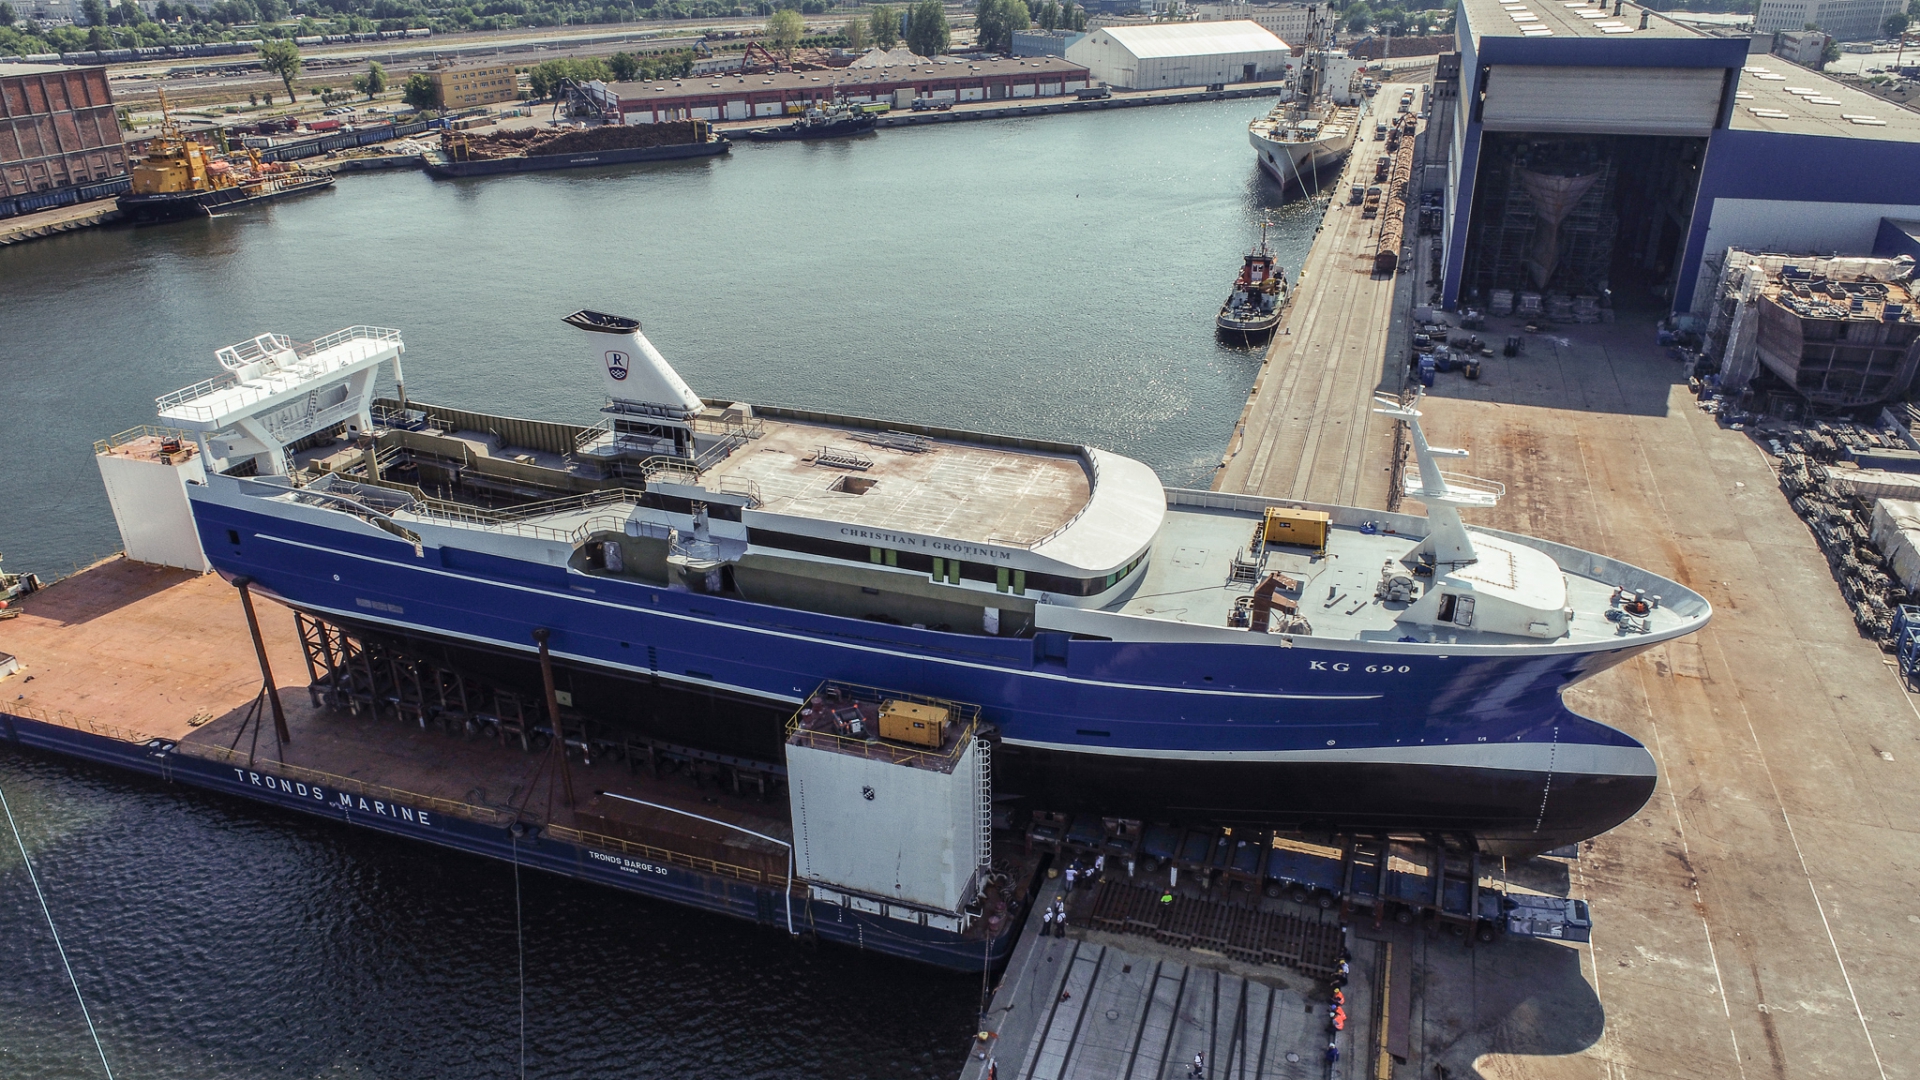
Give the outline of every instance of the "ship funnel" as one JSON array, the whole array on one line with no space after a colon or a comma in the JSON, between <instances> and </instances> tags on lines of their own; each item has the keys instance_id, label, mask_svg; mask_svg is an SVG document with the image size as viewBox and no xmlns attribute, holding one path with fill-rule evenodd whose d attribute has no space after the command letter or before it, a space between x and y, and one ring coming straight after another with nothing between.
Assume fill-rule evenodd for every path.
<instances>
[{"instance_id":1,"label":"ship funnel","mask_svg":"<svg viewBox=\"0 0 1920 1080\"><path fill-rule=\"evenodd\" d=\"M643 334L639 320L582 309L565 318L563 322L594 335L589 341L594 367L599 371L608 396L618 403L656 407L681 420L701 410L703 403Z\"/></svg>"}]
</instances>

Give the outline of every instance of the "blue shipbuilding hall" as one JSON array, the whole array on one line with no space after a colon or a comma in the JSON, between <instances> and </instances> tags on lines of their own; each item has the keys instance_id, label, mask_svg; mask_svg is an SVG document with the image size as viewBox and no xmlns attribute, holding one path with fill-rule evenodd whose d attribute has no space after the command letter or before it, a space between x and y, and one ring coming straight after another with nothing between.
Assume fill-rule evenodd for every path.
<instances>
[{"instance_id":1,"label":"blue shipbuilding hall","mask_svg":"<svg viewBox=\"0 0 1920 1080\"><path fill-rule=\"evenodd\" d=\"M1462 0L1458 13L1459 81L1457 92L1436 94L1436 107L1454 110L1431 128L1450 141L1443 230L1444 304L1482 306L1498 291L1612 297L1615 303L1684 312L1705 307L1725 249L1866 255L1885 244L1882 221L1920 220L1920 114L1774 56L1750 55L1747 37L1714 37L1632 4L1545 0Z\"/></svg>"}]
</instances>

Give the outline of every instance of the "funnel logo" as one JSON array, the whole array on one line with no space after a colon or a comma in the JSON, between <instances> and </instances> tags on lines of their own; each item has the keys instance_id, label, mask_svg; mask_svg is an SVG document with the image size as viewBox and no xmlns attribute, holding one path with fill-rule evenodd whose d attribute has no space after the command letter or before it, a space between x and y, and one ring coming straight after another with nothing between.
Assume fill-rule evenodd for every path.
<instances>
[{"instance_id":1,"label":"funnel logo","mask_svg":"<svg viewBox=\"0 0 1920 1080\"><path fill-rule=\"evenodd\" d=\"M608 373L615 381L624 381L629 374L629 357L626 353L616 350L610 350L605 353L605 360Z\"/></svg>"}]
</instances>

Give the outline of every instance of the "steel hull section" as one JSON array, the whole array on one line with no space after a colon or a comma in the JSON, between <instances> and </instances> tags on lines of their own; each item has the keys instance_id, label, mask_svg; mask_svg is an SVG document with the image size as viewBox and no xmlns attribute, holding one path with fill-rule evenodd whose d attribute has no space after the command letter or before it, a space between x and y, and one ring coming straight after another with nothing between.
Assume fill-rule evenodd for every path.
<instances>
[{"instance_id":1,"label":"steel hull section","mask_svg":"<svg viewBox=\"0 0 1920 1080\"><path fill-rule=\"evenodd\" d=\"M243 494L230 503L205 497L193 493L204 548L219 571L253 578L258 589L315 614L470 647L532 655L534 629L549 629L555 658L570 668L740 695L772 703L795 702L826 678L976 702L1010 745L1087 758L1089 776L1120 761L1181 762L1169 805L1212 773L1242 777L1232 808L1245 815L1351 817L1352 793L1327 786L1327 803L1300 803L1290 777L1374 765L1382 777L1408 771L1454 780L1451 793L1381 810L1386 817L1446 812L1450 799L1472 799L1483 774L1533 773L1557 790L1577 790L1576 770L1642 782L1654 773L1650 755L1625 733L1565 711L1559 690L1657 643L1642 638L1583 650L1524 647L1505 654L1443 655L1417 645L1301 639L1295 648L1210 643L991 638L918 630L672 590L452 548L425 548L329 524L341 515L278 503L269 505L318 520L251 511ZM1534 825L1541 787L1536 787L1497 816ZM1596 833L1624 818L1609 802L1585 827ZM1367 798L1390 796L1392 783L1369 783ZM1588 822L1568 803L1569 822ZM1453 815L1485 824L1487 814Z\"/></svg>"},{"instance_id":2,"label":"steel hull section","mask_svg":"<svg viewBox=\"0 0 1920 1080\"><path fill-rule=\"evenodd\" d=\"M782 127L747 130L744 134L750 141L779 141L808 140L850 137L874 131L877 127L877 118L869 115L865 117L810 126L792 125Z\"/></svg>"},{"instance_id":3,"label":"steel hull section","mask_svg":"<svg viewBox=\"0 0 1920 1080\"><path fill-rule=\"evenodd\" d=\"M1257 754L1114 753L1003 738L994 763L996 798L1033 809L1218 825L1357 832L1471 832L1489 853L1524 855L1596 835L1632 816L1650 795L1656 776L1644 751L1626 746L1601 750L1617 762L1617 772L1555 771L1549 758L1557 752L1594 754L1591 748L1530 744L1532 761L1510 754L1502 767L1477 747L1394 750L1363 748ZM780 761L788 708L727 692L686 693L665 682L589 664L560 662L556 678L582 712L663 741L770 762ZM542 685L536 660L508 650L483 648L332 615L327 618L365 637L387 640L405 654L484 676L491 683L537 697ZM1591 722L1565 711L1558 722L1565 731L1583 730Z\"/></svg>"},{"instance_id":4,"label":"steel hull section","mask_svg":"<svg viewBox=\"0 0 1920 1080\"><path fill-rule=\"evenodd\" d=\"M208 191L171 194L127 194L118 197L117 206L133 224L151 224L205 216L224 211L305 193L331 189L335 182L331 175L313 177L300 183L268 190L245 186Z\"/></svg>"},{"instance_id":5,"label":"steel hull section","mask_svg":"<svg viewBox=\"0 0 1920 1080\"><path fill-rule=\"evenodd\" d=\"M645 162L676 160L723 155L730 151L731 143L724 138L705 142L656 147L628 148L583 153L509 157L483 160L452 161L440 156L429 156L423 160L424 169L436 177L454 178L524 172L559 170Z\"/></svg>"},{"instance_id":6,"label":"steel hull section","mask_svg":"<svg viewBox=\"0 0 1920 1080\"><path fill-rule=\"evenodd\" d=\"M1319 171L1345 159L1351 150L1355 138L1351 135L1307 142L1280 142L1250 131L1249 137L1260 166L1268 175L1284 186L1305 187Z\"/></svg>"},{"instance_id":7,"label":"steel hull section","mask_svg":"<svg viewBox=\"0 0 1920 1080\"><path fill-rule=\"evenodd\" d=\"M222 763L150 745L124 741L0 712L0 746L25 747L325 818L402 838L504 861L737 918L785 932L787 910L779 889L649 861L555 838L534 829L516 840L506 829L411 806L386 802L279 775L264 754L252 763ZM984 964L997 965L1011 952L1016 920L988 948L979 940L795 895L792 899L794 925L819 938L963 972L979 972Z\"/></svg>"},{"instance_id":8,"label":"steel hull section","mask_svg":"<svg viewBox=\"0 0 1920 1080\"><path fill-rule=\"evenodd\" d=\"M1216 317L1216 330L1219 336L1228 341L1249 344L1269 339L1276 329L1284 311L1284 307L1269 316L1255 318L1231 315L1224 311Z\"/></svg>"},{"instance_id":9,"label":"steel hull section","mask_svg":"<svg viewBox=\"0 0 1920 1080\"><path fill-rule=\"evenodd\" d=\"M1303 753L1266 760L1184 757L1120 757L1007 743L995 761L999 791L1026 796L1035 808L1064 807L1111 816L1330 832L1471 834L1490 855L1528 856L1603 833L1632 817L1651 798L1658 776L1644 749L1613 756L1618 772L1559 772L1542 758L1523 768L1471 764L1472 757L1364 752L1338 759ZM1566 712L1567 728L1589 726L1593 722Z\"/></svg>"}]
</instances>

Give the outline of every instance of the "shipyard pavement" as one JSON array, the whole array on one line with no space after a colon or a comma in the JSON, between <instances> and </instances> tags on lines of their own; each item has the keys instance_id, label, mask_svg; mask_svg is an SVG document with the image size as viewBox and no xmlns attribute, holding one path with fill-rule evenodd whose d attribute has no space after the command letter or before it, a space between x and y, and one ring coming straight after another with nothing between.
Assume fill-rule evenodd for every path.
<instances>
[{"instance_id":1,"label":"shipyard pavement","mask_svg":"<svg viewBox=\"0 0 1920 1080\"><path fill-rule=\"evenodd\" d=\"M1463 468L1508 485L1500 508L1468 514L1470 522L1534 535L1625 559L1697 589L1715 605L1715 620L1699 635L1654 649L1569 691L1569 707L1619 727L1649 745L1662 769L1658 791L1634 819L1583 845L1577 861L1539 860L1503 869L1514 881L1591 899L1596 927L1590 948L1511 939L1475 949L1447 936L1422 940L1416 966L1412 1055L1395 1075L1509 1078L1884 1078L1920 1076L1920 932L1920 715L1885 655L1858 635L1821 552L1784 500L1761 442L1697 409L1679 364L1654 344L1653 313L1624 313L1616 324L1558 327L1529 336L1521 357L1489 359L1480 382L1444 374L1423 402L1430 439L1472 451ZM1286 474L1269 471L1264 494L1285 494ZM1378 454L1361 465L1363 483L1390 463ZM1493 341L1520 327L1500 323L1481 333Z\"/></svg>"}]
</instances>

